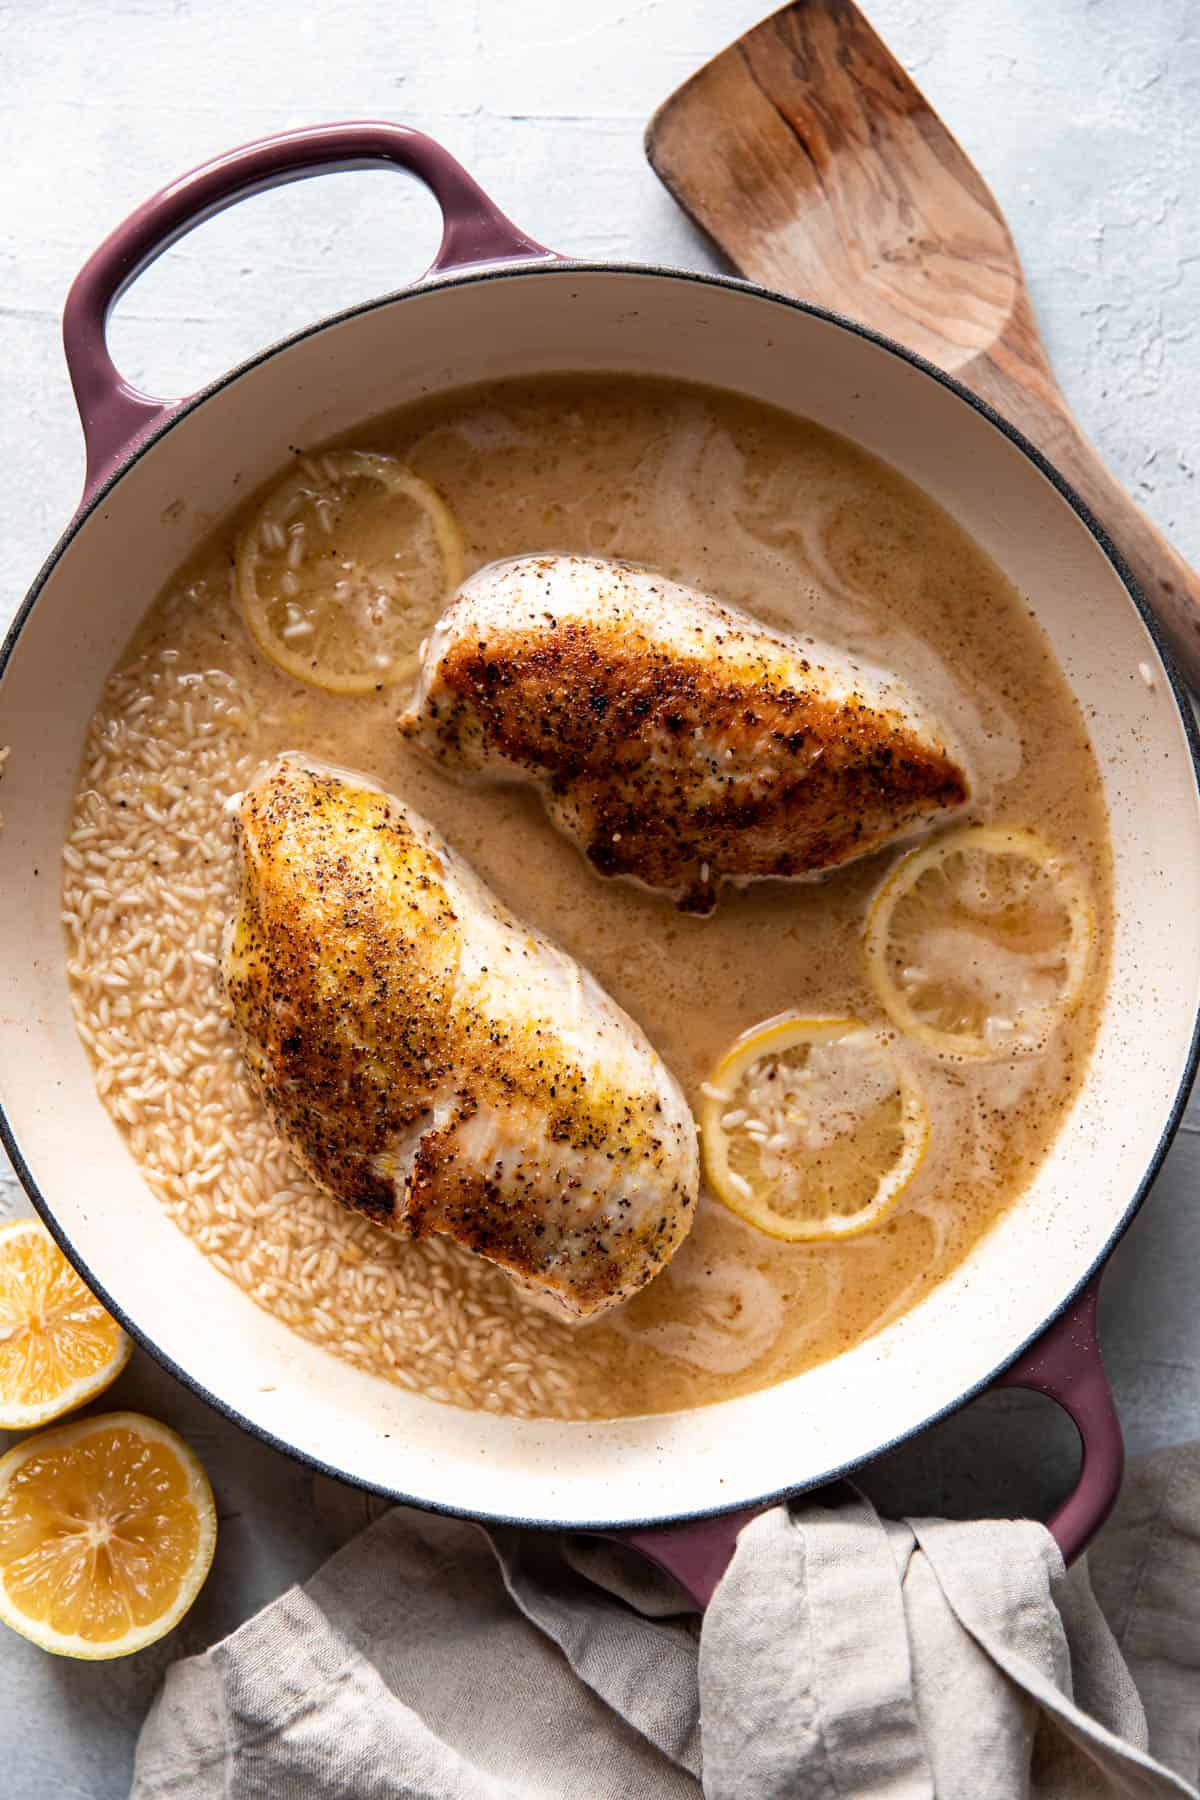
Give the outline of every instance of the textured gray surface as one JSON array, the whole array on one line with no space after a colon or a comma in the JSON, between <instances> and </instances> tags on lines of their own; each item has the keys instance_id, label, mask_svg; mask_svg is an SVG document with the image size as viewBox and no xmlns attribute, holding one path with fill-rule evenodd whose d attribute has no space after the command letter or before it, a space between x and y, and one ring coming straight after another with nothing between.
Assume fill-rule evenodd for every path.
<instances>
[{"instance_id":1,"label":"textured gray surface","mask_svg":"<svg viewBox=\"0 0 1200 1800\"><path fill-rule=\"evenodd\" d=\"M322 0L287 12L261 0L218 10L194 0L13 0L0 6L0 334L0 508L8 549L0 575L0 624L10 615L76 501L81 475L81 446L59 352L57 320L69 279L100 237L155 186L205 156L272 129L348 116L391 116L440 136L530 233L564 251L713 267L712 257L643 164L640 136L648 112L691 69L759 16L764 0L599 0L584 8L551 1ZM872 0L870 15L973 155L1009 215L1062 386L1110 462L1193 561L1200 558L1193 464L1200 464L1200 215L1200 23L1186 0ZM177 1424L198 1448L215 1478L223 1524L215 1571L192 1616L167 1643L122 1665L59 1664L6 1634L0 1642L0 1791L10 1800L124 1795L134 1734L167 1659L212 1641L321 1559L368 1515L364 1497L310 1475L231 1428L139 1354L111 1397ZM126 375L155 392L182 393L285 331L399 283L426 263L437 235L434 206L414 185L376 175L343 175L259 199L204 227L141 280L118 309L112 341ZM1200 1332L1192 1273L1200 1252L1198 1115L1179 1137L1148 1204L1112 1262L1102 1313L1107 1355L1131 1450L1194 1437L1200 1425ZM867 1482L887 1504L964 1513L1045 1508L1071 1478L1072 1432L1049 1405L1012 1394L989 1398L884 1461ZM20 1204L16 1184L0 1182L0 1212Z\"/></svg>"}]
</instances>

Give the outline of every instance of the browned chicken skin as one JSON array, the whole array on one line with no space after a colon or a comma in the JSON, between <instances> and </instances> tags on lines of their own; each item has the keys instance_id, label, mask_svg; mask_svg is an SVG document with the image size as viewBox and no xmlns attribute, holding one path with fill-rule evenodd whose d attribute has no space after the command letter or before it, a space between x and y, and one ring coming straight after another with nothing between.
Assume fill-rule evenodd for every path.
<instances>
[{"instance_id":1,"label":"browned chicken skin","mask_svg":"<svg viewBox=\"0 0 1200 1800\"><path fill-rule=\"evenodd\" d=\"M418 689L400 727L452 770L538 784L554 822L577 842L598 871L667 891L687 910L709 911L720 883L812 876L933 823L968 800L969 779L939 730L900 682L768 629L746 615L639 567L581 557L532 555L482 569L460 590L428 641Z\"/></svg>"},{"instance_id":2,"label":"browned chicken skin","mask_svg":"<svg viewBox=\"0 0 1200 1800\"><path fill-rule=\"evenodd\" d=\"M681 1091L638 1027L569 955L515 919L424 821L365 779L289 755L270 766L235 804L241 892L225 946L224 979L248 1068L282 1137L320 1186L385 1227L417 1238L440 1232L496 1263L540 1302L569 1318L585 1318L627 1297L662 1268L691 1228L698 1186L697 1133Z\"/></svg>"}]
</instances>

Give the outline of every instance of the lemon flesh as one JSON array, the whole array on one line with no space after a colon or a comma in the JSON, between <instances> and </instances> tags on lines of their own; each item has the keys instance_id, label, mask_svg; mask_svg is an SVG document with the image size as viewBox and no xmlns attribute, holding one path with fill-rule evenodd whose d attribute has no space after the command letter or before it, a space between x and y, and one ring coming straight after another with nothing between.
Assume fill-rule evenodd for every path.
<instances>
[{"instance_id":1,"label":"lemon flesh","mask_svg":"<svg viewBox=\"0 0 1200 1800\"><path fill-rule=\"evenodd\" d=\"M855 1236L882 1223L916 1172L928 1147L929 1119L920 1091L887 1039L855 1019L779 1016L743 1034L720 1061L702 1092L701 1133L706 1171L715 1193L730 1210L770 1236L793 1242L815 1242Z\"/></svg>"},{"instance_id":2,"label":"lemon flesh","mask_svg":"<svg viewBox=\"0 0 1200 1800\"><path fill-rule=\"evenodd\" d=\"M331 692L357 695L405 680L416 672L420 644L464 574L463 545L455 520L435 488L391 457L363 452L339 452L302 460L271 494L238 540L235 571L237 596L247 626L260 649L288 675Z\"/></svg>"},{"instance_id":3,"label":"lemon flesh","mask_svg":"<svg viewBox=\"0 0 1200 1800\"><path fill-rule=\"evenodd\" d=\"M24 1218L0 1227L0 1429L23 1430L45 1424L96 1397L114 1380L128 1361L132 1343L86 1287L40 1222Z\"/></svg>"},{"instance_id":4,"label":"lemon flesh","mask_svg":"<svg viewBox=\"0 0 1200 1800\"><path fill-rule=\"evenodd\" d=\"M216 1535L215 1505L207 1479L194 1454L173 1432L139 1414L117 1413L71 1422L21 1442L0 1459L0 1620L51 1653L87 1660L125 1656L157 1640L177 1624L197 1596L211 1565Z\"/></svg>"},{"instance_id":5,"label":"lemon flesh","mask_svg":"<svg viewBox=\"0 0 1200 1800\"><path fill-rule=\"evenodd\" d=\"M898 1028L938 1054L971 1057L1027 1053L1042 1047L1060 1019L1079 999L1089 963L1094 929L1092 909L1082 879L1070 863L1031 831L974 826L952 834L906 856L891 873L872 906L866 926L865 951L869 979L887 1015Z\"/></svg>"}]
</instances>

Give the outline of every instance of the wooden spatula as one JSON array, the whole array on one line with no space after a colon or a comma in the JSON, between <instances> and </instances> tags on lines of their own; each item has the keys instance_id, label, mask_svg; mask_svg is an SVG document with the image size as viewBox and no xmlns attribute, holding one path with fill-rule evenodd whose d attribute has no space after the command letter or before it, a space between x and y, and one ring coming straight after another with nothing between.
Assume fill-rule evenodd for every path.
<instances>
[{"instance_id":1,"label":"wooden spatula","mask_svg":"<svg viewBox=\"0 0 1200 1800\"><path fill-rule=\"evenodd\" d=\"M949 371L1020 428L1071 482L1116 544L1164 626L1192 684L1200 687L1200 581L1109 473L1072 419L1041 344L1017 252L997 203L957 142L851 0L794 0L709 62L658 109L646 133L648 160L676 199L746 276L859 319Z\"/></svg>"}]
</instances>

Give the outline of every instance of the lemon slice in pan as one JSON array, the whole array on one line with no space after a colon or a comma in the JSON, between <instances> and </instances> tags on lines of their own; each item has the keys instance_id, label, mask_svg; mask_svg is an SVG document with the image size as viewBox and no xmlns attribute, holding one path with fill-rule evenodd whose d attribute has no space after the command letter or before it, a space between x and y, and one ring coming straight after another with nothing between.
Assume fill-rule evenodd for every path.
<instances>
[{"instance_id":1,"label":"lemon slice in pan","mask_svg":"<svg viewBox=\"0 0 1200 1800\"><path fill-rule=\"evenodd\" d=\"M129 1359L131 1340L85 1286L44 1227L34 1219L21 1219L0 1227L0 1429L28 1429L42 1425L98 1396L117 1377Z\"/></svg>"},{"instance_id":2,"label":"lemon slice in pan","mask_svg":"<svg viewBox=\"0 0 1200 1800\"><path fill-rule=\"evenodd\" d=\"M1035 1050L1079 997L1089 962L1093 933L1092 909L1082 879L1070 863L1031 831L984 826L960 830L907 855L893 870L870 908L864 948L870 980L888 1016L900 1029L936 1052L968 1058Z\"/></svg>"},{"instance_id":3,"label":"lemon slice in pan","mask_svg":"<svg viewBox=\"0 0 1200 1800\"><path fill-rule=\"evenodd\" d=\"M365 452L336 452L303 459L269 496L238 540L235 585L244 620L260 649L288 674L333 693L359 694L402 681L416 672L419 645L463 576L463 546L457 524L441 496L430 484L391 457Z\"/></svg>"},{"instance_id":4,"label":"lemon slice in pan","mask_svg":"<svg viewBox=\"0 0 1200 1800\"><path fill-rule=\"evenodd\" d=\"M216 1539L216 1513L209 1482L193 1453L172 1431L139 1414L117 1413L77 1420L23 1440L0 1459L0 1620L51 1653L85 1659L110 1659L138 1651L173 1629L195 1599L210 1568Z\"/></svg>"},{"instance_id":5,"label":"lemon slice in pan","mask_svg":"<svg viewBox=\"0 0 1200 1800\"><path fill-rule=\"evenodd\" d=\"M920 1091L888 1040L855 1019L781 1016L753 1028L733 1043L702 1090L701 1133L706 1170L714 1191L728 1208L770 1236L794 1242L813 1242L854 1236L879 1224L902 1194L923 1159L929 1136L929 1120Z\"/></svg>"}]
</instances>

